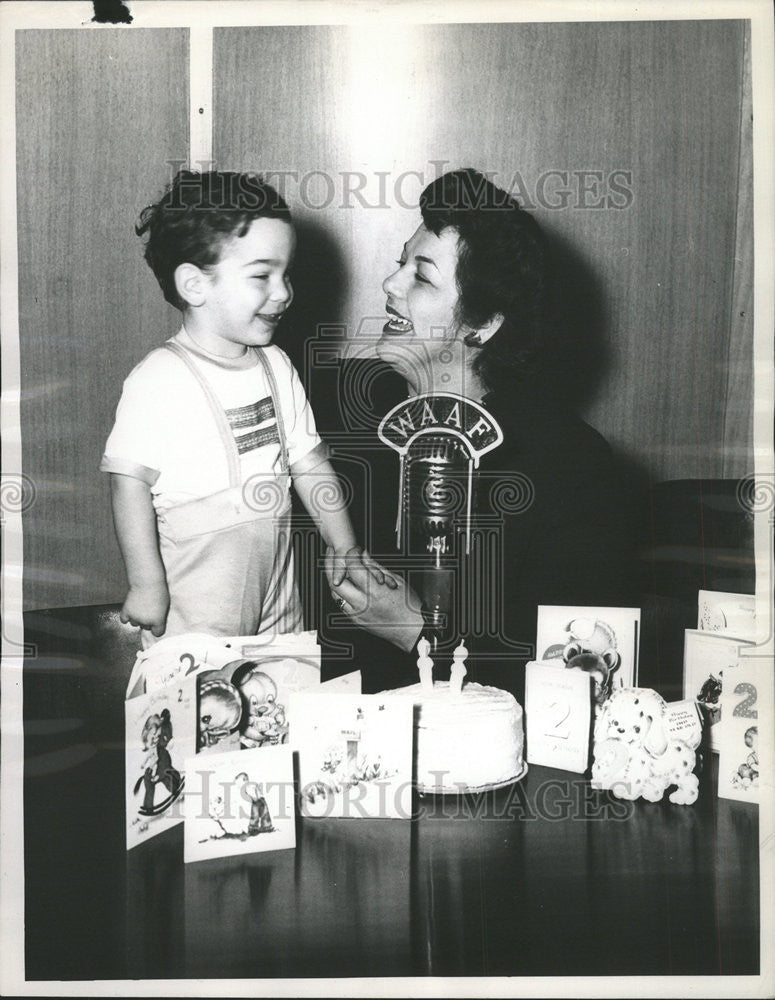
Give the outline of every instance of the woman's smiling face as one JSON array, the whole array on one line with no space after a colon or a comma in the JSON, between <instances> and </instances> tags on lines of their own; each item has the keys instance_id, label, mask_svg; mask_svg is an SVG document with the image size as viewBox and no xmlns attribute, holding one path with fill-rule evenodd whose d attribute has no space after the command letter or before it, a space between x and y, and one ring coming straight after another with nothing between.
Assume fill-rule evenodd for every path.
<instances>
[{"instance_id":1,"label":"woman's smiling face","mask_svg":"<svg viewBox=\"0 0 775 1000\"><path fill-rule=\"evenodd\" d=\"M459 295L456 277L459 235L454 228L446 228L437 236L422 224L406 244L397 269L384 280L382 289L386 292L388 318L377 346L377 355L411 381L418 365L437 367L441 351L449 352L450 342L456 339L459 329L456 311Z\"/></svg>"}]
</instances>

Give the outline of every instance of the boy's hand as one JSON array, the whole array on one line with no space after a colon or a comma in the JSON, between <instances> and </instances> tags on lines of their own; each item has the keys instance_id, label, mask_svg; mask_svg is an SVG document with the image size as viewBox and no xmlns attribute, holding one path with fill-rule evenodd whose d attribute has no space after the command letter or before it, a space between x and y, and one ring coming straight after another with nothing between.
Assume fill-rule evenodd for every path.
<instances>
[{"instance_id":1,"label":"boy's hand","mask_svg":"<svg viewBox=\"0 0 775 1000\"><path fill-rule=\"evenodd\" d=\"M120 616L120 621L150 630L154 636L159 637L164 633L169 606L169 593L165 582L152 587L131 587L124 602Z\"/></svg>"},{"instance_id":2,"label":"boy's hand","mask_svg":"<svg viewBox=\"0 0 775 1000\"><path fill-rule=\"evenodd\" d=\"M340 585L342 581L348 577L348 567L357 568L364 568L379 585L386 585L390 589L395 589L399 586L397 580L386 570L364 549L359 546L353 546L345 551L328 548L326 568L330 585L335 587Z\"/></svg>"},{"instance_id":3,"label":"boy's hand","mask_svg":"<svg viewBox=\"0 0 775 1000\"><path fill-rule=\"evenodd\" d=\"M340 609L356 624L407 652L413 649L424 625L418 596L403 580L389 577L394 586L387 585L387 576L383 585L377 585L364 564L351 562L347 576L332 591L334 597L339 599ZM329 549L326 558L326 569L330 581L333 577L333 550Z\"/></svg>"}]
</instances>

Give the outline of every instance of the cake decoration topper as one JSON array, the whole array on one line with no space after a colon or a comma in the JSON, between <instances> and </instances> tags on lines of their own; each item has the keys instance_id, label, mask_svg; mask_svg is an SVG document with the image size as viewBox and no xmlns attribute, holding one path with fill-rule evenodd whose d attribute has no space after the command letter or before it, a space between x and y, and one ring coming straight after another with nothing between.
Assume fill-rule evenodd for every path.
<instances>
[{"instance_id":1,"label":"cake decoration topper","mask_svg":"<svg viewBox=\"0 0 775 1000\"><path fill-rule=\"evenodd\" d=\"M412 397L393 408L383 418L378 429L380 439L400 454L399 499L396 526L398 548L402 545L404 522L407 518L422 521L421 533L428 536L428 551L442 547L451 530L456 507L455 466L466 468L466 553L470 548L470 539L473 483L472 472L478 467L481 456L499 446L503 440L503 433L497 422L485 408L462 396L450 393L434 393ZM412 447L420 438L427 438L426 447ZM411 503L410 494L417 494ZM416 464L415 475L410 474Z\"/></svg>"},{"instance_id":2,"label":"cake decoration topper","mask_svg":"<svg viewBox=\"0 0 775 1000\"><path fill-rule=\"evenodd\" d=\"M417 645L419 656L417 662L421 686L424 691L433 691L433 661L429 655L430 651L430 643L424 635L419 641Z\"/></svg>"},{"instance_id":3,"label":"cake decoration topper","mask_svg":"<svg viewBox=\"0 0 775 1000\"><path fill-rule=\"evenodd\" d=\"M461 694L464 679L467 673L465 662L468 654L468 650L462 640L453 652L453 661L450 674L450 684L449 689L451 695L456 696Z\"/></svg>"}]
</instances>

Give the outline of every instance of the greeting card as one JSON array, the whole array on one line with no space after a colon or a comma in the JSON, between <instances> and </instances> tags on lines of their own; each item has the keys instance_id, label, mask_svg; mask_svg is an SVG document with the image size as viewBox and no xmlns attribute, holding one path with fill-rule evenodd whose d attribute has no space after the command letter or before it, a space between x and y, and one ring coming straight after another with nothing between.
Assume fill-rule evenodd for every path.
<instances>
[{"instance_id":1,"label":"greeting card","mask_svg":"<svg viewBox=\"0 0 775 1000\"><path fill-rule=\"evenodd\" d=\"M125 757L127 849L129 849L183 821L182 800L185 783L185 759L195 752L196 680L191 677L181 679L180 683L131 699L125 703L126 734Z\"/></svg>"},{"instance_id":2,"label":"greeting card","mask_svg":"<svg viewBox=\"0 0 775 1000\"><path fill-rule=\"evenodd\" d=\"M362 678L361 671L357 670L350 673L333 678L321 683L319 690L325 693L343 693L360 694L362 690Z\"/></svg>"},{"instance_id":3,"label":"greeting card","mask_svg":"<svg viewBox=\"0 0 775 1000\"><path fill-rule=\"evenodd\" d=\"M385 818L408 818L411 814L413 707L412 702L375 695L326 694L301 692L291 696L291 726L293 746L298 750L302 815Z\"/></svg>"},{"instance_id":4,"label":"greeting card","mask_svg":"<svg viewBox=\"0 0 775 1000\"><path fill-rule=\"evenodd\" d=\"M218 670L200 672L200 730L199 743L201 752L221 752L233 746L252 749L289 743L288 701L292 692L320 687L320 648L313 632L266 637L239 638L228 640L239 654Z\"/></svg>"},{"instance_id":5,"label":"greeting card","mask_svg":"<svg viewBox=\"0 0 775 1000\"><path fill-rule=\"evenodd\" d=\"M155 643L148 648L138 652L127 690L127 698L160 689L177 682L182 678L195 674L204 669L218 669L239 655L238 649L230 645L228 640L204 634L192 634L170 636Z\"/></svg>"},{"instance_id":6,"label":"greeting card","mask_svg":"<svg viewBox=\"0 0 775 1000\"><path fill-rule=\"evenodd\" d=\"M739 657L735 664L727 667L724 677L724 687L721 697L721 703L724 722L719 738L718 793L719 797L758 803L760 783L759 754L759 729L762 724L760 717L760 691L762 686L758 675L760 662L751 658Z\"/></svg>"},{"instance_id":7,"label":"greeting card","mask_svg":"<svg viewBox=\"0 0 775 1000\"><path fill-rule=\"evenodd\" d=\"M614 692L595 720L591 787L610 790L616 797L629 800L641 798L653 802L660 801L667 790L670 803L691 805L698 799L699 781L694 771L696 763L695 746L674 733L684 731L692 742L696 730L692 725L686 726L685 706L681 704L676 713L670 713L667 705L655 690L641 688L623 688Z\"/></svg>"},{"instance_id":8,"label":"greeting card","mask_svg":"<svg viewBox=\"0 0 775 1000\"><path fill-rule=\"evenodd\" d=\"M709 745L713 751L719 750L723 712L721 698L725 672L737 665L740 649L754 644L750 641L718 632L699 630L686 630L684 652L684 697L694 699L699 705L703 713L705 723L709 728Z\"/></svg>"},{"instance_id":9,"label":"greeting card","mask_svg":"<svg viewBox=\"0 0 775 1000\"><path fill-rule=\"evenodd\" d=\"M535 661L526 664L526 685L525 710L528 763L554 767L579 773L587 771L591 732L592 705L592 679L588 673L577 669L551 665L546 662Z\"/></svg>"},{"instance_id":10,"label":"greeting card","mask_svg":"<svg viewBox=\"0 0 775 1000\"><path fill-rule=\"evenodd\" d=\"M613 691L621 687L630 687L637 683L640 621L640 608L626 608L561 606L542 606L538 606L536 660L562 659L568 667L580 669L590 674L595 682L595 701L598 706L602 705Z\"/></svg>"},{"instance_id":11,"label":"greeting card","mask_svg":"<svg viewBox=\"0 0 775 1000\"><path fill-rule=\"evenodd\" d=\"M701 590L698 596L698 630L732 635L753 641L756 640L755 595Z\"/></svg>"},{"instance_id":12,"label":"greeting card","mask_svg":"<svg viewBox=\"0 0 775 1000\"><path fill-rule=\"evenodd\" d=\"M320 650L314 633L225 638L199 634L171 636L138 653L128 684L126 708L126 811L128 848L182 820L186 759L196 753L207 756L245 749L270 747L288 742L287 703L291 691L320 686Z\"/></svg>"},{"instance_id":13,"label":"greeting card","mask_svg":"<svg viewBox=\"0 0 775 1000\"><path fill-rule=\"evenodd\" d=\"M265 748L191 757L186 761L187 787L184 835L184 861L188 862L290 848L295 847L295 823L292 752L289 746L273 746Z\"/></svg>"}]
</instances>

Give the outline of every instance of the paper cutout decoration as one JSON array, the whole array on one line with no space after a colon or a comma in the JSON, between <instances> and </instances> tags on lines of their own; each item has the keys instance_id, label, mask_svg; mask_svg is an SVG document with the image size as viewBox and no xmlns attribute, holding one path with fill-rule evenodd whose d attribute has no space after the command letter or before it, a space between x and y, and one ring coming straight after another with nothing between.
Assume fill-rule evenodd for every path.
<instances>
[{"instance_id":1,"label":"paper cutout decoration","mask_svg":"<svg viewBox=\"0 0 775 1000\"><path fill-rule=\"evenodd\" d=\"M666 703L656 691L642 688L625 688L614 692L602 709L595 722L592 787L609 790L618 798L633 800L640 798L653 802L661 800L666 790L674 786L669 798L672 803L693 804L698 796L698 779L694 772L696 760L695 751L688 743L669 734Z\"/></svg>"}]
</instances>

